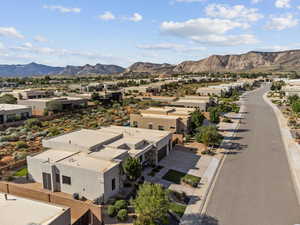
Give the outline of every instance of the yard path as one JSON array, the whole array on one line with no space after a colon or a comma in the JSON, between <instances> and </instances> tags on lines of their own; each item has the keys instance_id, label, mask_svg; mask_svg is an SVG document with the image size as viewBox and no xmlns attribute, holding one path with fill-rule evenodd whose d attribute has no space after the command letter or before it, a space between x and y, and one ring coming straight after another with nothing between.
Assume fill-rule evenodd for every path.
<instances>
[{"instance_id":1,"label":"yard path","mask_svg":"<svg viewBox=\"0 0 300 225\"><path fill-rule=\"evenodd\" d=\"M244 97L247 112L242 122L236 137L232 141L238 146L238 150L233 154L227 155L221 171L208 204L206 219L201 223L204 225L291 225L300 223L300 210L292 180L287 159L278 124L274 113L269 105L265 103L262 96L269 89L265 87L248 94Z\"/></svg>"}]
</instances>

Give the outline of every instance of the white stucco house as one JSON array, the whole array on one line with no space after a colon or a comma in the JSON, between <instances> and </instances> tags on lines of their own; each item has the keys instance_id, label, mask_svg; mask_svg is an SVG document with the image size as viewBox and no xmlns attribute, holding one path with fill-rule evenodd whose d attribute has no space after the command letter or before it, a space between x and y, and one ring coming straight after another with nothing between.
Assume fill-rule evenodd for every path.
<instances>
[{"instance_id":1,"label":"white stucco house","mask_svg":"<svg viewBox=\"0 0 300 225\"><path fill-rule=\"evenodd\" d=\"M76 193L90 200L100 199L105 202L111 197L117 194L123 186L124 176L121 169L122 162L129 156L139 158L143 164L150 163L156 164L172 150L172 133L165 131L153 130L129 127L112 126L102 128L98 130L90 130L84 129L43 140L43 147L49 149L37 155L27 157L27 161L30 178L35 182L42 183L44 188L56 192L63 192L71 194Z\"/></svg>"}]
</instances>

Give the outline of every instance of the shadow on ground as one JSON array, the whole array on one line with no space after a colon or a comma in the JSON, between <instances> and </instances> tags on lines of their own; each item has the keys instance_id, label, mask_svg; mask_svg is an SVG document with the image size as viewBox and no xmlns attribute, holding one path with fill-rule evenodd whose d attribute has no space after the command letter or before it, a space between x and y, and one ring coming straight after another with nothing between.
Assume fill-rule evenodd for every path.
<instances>
[{"instance_id":1,"label":"shadow on ground","mask_svg":"<svg viewBox=\"0 0 300 225\"><path fill-rule=\"evenodd\" d=\"M220 225L218 220L214 217L207 215L202 215L201 218L202 216L201 220L202 218L202 225Z\"/></svg>"}]
</instances>

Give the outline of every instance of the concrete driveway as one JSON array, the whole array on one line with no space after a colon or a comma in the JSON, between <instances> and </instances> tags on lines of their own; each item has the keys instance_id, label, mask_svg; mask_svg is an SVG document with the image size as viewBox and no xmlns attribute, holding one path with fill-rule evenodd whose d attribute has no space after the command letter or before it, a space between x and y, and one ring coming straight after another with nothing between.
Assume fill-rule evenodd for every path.
<instances>
[{"instance_id":1,"label":"concrete driveway","mask_svg":"<svg viewBox=\"0 0 300 225\"><path fill-rule=\"evenodd\" d=\"M212 159L212 157L204 156L200 156L193 153L181 151L182 150L178 150L174 149L168 157L166 157L162 160L161 160L159 164L166 168L175 170L189 174L196 176L201 177L207 168Z\"/></svg>"}]
</instances>

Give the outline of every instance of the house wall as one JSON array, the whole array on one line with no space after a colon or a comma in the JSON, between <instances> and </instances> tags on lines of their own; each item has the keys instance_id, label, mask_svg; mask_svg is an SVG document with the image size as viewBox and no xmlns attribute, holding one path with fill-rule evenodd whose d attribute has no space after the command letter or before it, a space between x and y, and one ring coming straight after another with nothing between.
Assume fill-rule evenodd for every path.
<instances>
[{"instance_id":1,"label":"house wall","mask_svg":"<svg viewBox=\"0 0 300 225\"><path fill-rule=\"evenodd\" d=\"M71 225L71 211L72 210L68 209L66 210L56 218L47 224L48 225Z\"/></svg>"},{"instance_id":2,"label":"house wall","mask_svg":"<svg viewBox=\"0 0 300 225\"><path fill-rule=\"evenodd\" d=\"M39 101L23 100L18 100L18 104L20 105L24 105L31 106L32 108L32 114L35 115L43 115L46 108L46 102L44 101Z\"/></svg>"},{"instance_id":3,"label":"house wall","mask_svg":"<svg viewBox=\"0 0 300 225\"><path fill-rule=\"evenodd\" d=\"M8 122L7 119L8 121L8 117L9 115L20 116L21 118L22 113L28 113L28 117L31 117L32 115L32 109L30 108L26 108L28 109L21 109L11 110L1 111L0 115L3 115L4 123Z\"/></svg>"},{"instance_id":4,"label":"house wall","mask_svg":"<svg viewBox=\"0 0 300 225\"><path fill-rule=\"evenodd\" d=\"M116 166L109 170L104 173L104 194L104 201L106 201L111 197L119 193L121 187L123 187L123 184L120 178L120 170L119 166ZM112 179L114 179L115 177L115 182L116 186L115 190L112 190Z\"/></svg>"},{"instance_id":5,"label":"house wall","mask_svg":"<svg viewBox=\"0 0 300 225\"><path fill-rule=\"evenodd\" d=\"M131 114L130 117L130 123L133 124L135 123L133 122L137 122L137 126L138 128L142 128L149 129L149 124L152 124L152 129L157 130L159 130L159 126L163 126L165 131L169 131L173 133L181 131L178 129L177 122L178 124L178 119L171 119L165 118L164 119L163 114L161 118L151 118L143 117L142 115L138 114Z\"/></svg>"},{"instance_id":6,"label":"house wall","mask_svg":"<svg viewBox=\"0 0 300 225\"><path fill-rule=\"evenodd\" d=\"M93 200L102 196L104 192L104 177L102 173L100 171L98 172L91 170L80 168L73 167L59 164L55 164L60 173L61 191L62 192L68 193L70 194L77 193L85 197L90 200ZM62 177L63 175L71 178L71 185L65 184L62 183Z\"/></svg>"},{"instance_id":7,"label":"house wall","mask_svg":"<svg viewBox=\"0 0 300 225\"><path fill-rule=\"evenodd\" d=\"M202 111L206 111L209 104L206 102L173 102L175 103L171 103L173 104L171 105L178 106L189 108L197 108Z\"/></svg>"}]
</instances>

